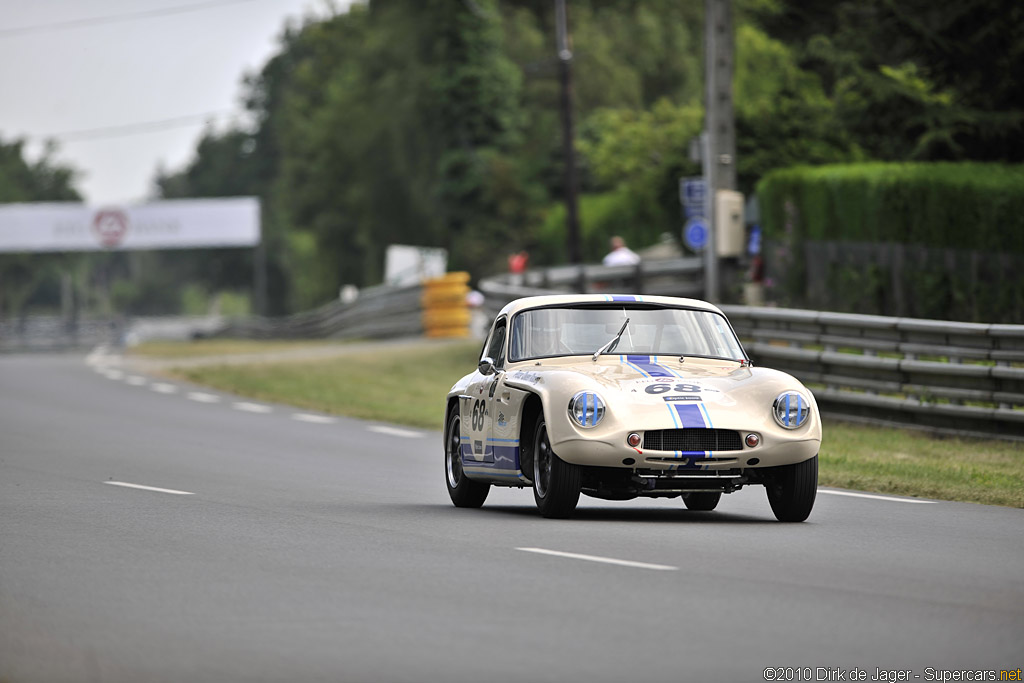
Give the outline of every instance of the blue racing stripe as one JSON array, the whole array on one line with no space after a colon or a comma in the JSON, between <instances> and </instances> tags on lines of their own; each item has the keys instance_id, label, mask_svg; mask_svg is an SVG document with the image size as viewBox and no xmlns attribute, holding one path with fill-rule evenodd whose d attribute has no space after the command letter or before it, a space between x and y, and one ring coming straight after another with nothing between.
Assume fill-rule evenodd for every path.
<instances>
[{"instance_id":1,"label":"blue racing stripe","mask_svg":"<svg viewBox=\"0 0 1024 683\"><path fill-rule=\"evenodd\" d=\"M653 362L651 356L645 355L626 355L627 362L633 367L639 370L646 377L675 377L672 373L665 368L660 366Z\"/></svg>"},{"instance_id":2,"label":"blue racing stripe","mask_svg":"<svg viewBox=\"0 0 1024 683\"><path fill-rule=\"evenodd\" d=\"M674 377L681 378L680 374L668 367L660 365L659 361L657 356L651 356L651 362L669 373Z\"/></svg>"},{"instance_id":3,"label":"blue racing stripe","mask_svg":"<svg viewBox=\"0 0 1024 683\"><path fill-rule=\"evenodd\" d=\"M702 428L707 427L701 407L697 405L674 403L669 405L671 405L675 410L678 415L683 428Z\"/></svg>"},{"instance_id":4,"label":"blue racing stripe","mask_svg":"<svg viewBox=\"0 0 1024 683\"><path fill-rule=\"evenodd\" d=\"M671 404L678 414L683 428L703 428L707 426L701 405L683 404ZM709 456L709 452L682 451L681 456L691 458L689 464L683 467L685 469L702 469L703 467L699 460Z\"/></svg>"},{"instance_id":5,"label":"blue racing stripe","mask_svg":"<svg viewBox=\"0 0 1024 683\"><path fill-rule=\"evenodd\" d=\"M702 411L704 418L706 422L706 426L713 429L713 425L706 407L704 404L698 404L698 406Z\"/></svg>"}]
</instances>

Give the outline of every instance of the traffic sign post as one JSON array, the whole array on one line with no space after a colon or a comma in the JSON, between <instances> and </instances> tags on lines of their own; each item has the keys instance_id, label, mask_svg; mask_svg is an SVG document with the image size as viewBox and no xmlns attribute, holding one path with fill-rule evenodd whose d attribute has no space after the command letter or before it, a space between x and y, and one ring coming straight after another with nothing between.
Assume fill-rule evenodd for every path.
<instances>
[{"instance_id":1,"label":"traffic sign post","mask_svg":"<svg viewBox=\"0 0 1024 683\"><path fill-rule=\"evenodd\" d=\"M709 227L706 218L706 205L707 185L703 177L684 177L679 179L679 196L683 209L683 214L686 221L683 228L683 242L691 250L695 252L701 252L707 245L709 238Z\"/></svg>"},{"instance_id":2,"label":"traffic sign post","mask_svg":"<svg viewBox=\"0 0 1024 683\"><path fill-rule=\"evenodd\" d=\"M706 184L703 177L695 177L681 178L679 182L680 184L680 201L685 206L703 206L706 192Z\"/></svg>"},{"instance_id":3,"label":"traffic sign post","mask_svg":"<svg viewBox=\"0 0 1024 683\"><path fill-rule=\"evenodd\" d=\"M706 219L702 216L695 216L688 219L683 230L683 243L690 249L696 252L700 252L707 246L709 235L708 225Z\"/></svg>"}]
</instances>

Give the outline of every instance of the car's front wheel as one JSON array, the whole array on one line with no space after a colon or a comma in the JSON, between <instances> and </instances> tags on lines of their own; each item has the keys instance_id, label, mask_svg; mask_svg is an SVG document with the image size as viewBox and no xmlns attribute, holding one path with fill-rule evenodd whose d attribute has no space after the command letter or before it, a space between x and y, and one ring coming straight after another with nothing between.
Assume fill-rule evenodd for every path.
<instances>
[{"instance_id":1,"label":"car's front wheel","mask_svg":"<svg viewBox=\"0 0 1024 683\"><path fill-rule=\"evenodd\" d=\"M682 498L687 509L695 511L710 511L716 508L722 496L722 492L693 492L683 494Z\"/></svg>"},{"instance_id":2,"label":"car's front wheel","mask_svg":"<svg viewBox=\"0 0 1024 683\"><path fill-rule=\"evenodd\" d=\"M543 415L536 420L533 442L534 495L537 506L542 515L547 518L569 518L574 511L579 499L582 483L582 472L578 465L564 462L553 451L550 445Z\"/></svg>"},{"instance_id":3,"label":"car's front wheel","mask_svg":"<svg viewBox=\"0 0 1024 683\"><path fill-rule=\"evenodd\" d=\"M818 476L818 456L808 460L793 464L770 468L766 475L765 485L769 502L777 520L784 522L801 522L807 519L813 507L816 495Z\"/></svg>"},{"instance_id":4,"label":"car's front wheel","mask_svg":"<svg viewBox=\"0 0 1024 683\"><path fill-rule=\"evenodd\" d=\"M473 481L468 478L463 470L461 448L461 418L458 410L452 410L446 423L445 434L445 455L446 483L451 500L456 507L475 508L482 506L489 492L490 485Z\"/></svg>"}]
</instances>

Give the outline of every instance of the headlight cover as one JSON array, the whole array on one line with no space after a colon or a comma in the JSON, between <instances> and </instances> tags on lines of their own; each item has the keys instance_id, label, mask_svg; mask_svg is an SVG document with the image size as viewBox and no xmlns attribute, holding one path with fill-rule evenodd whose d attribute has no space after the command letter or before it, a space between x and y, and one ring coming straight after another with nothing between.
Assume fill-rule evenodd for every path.
<instances>
[{"instance_id":1,"label":"headlight cover","mask_svg":"<svg viewBox=\"0 0 1024 683\"><path fill-rule=\"evenodd\" d=\"M810 412L810 404L807 398L795 391L788 391L781 394L775 399L772 411L776 422L781 426L787 429L796 429L805 424Z\"/></svg>"},{"instance_id":2,"label":"headlight cover","mask_svg":"<svg viewBox=\"0 0 1024 683\"><path fill-rule=\"evenodd\" d=\"M568 408L569 413L578 425L587 428L593 427L600 423L606 412L605 402L598 394L591 392L579 392L570 400Z\"/></svg>"}]
</instances>

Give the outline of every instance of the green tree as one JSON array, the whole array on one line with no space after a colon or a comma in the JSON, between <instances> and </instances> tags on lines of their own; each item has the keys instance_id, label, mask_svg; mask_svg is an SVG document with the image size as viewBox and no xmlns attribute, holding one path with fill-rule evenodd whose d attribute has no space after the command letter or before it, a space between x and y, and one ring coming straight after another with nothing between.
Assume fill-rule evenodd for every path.
<instances>
[{"instance_id":1,"label":"green tree","mask_svg":"<svg viewBox=\"0 0 1024 683\"><path fill-rule=\"evenodd\" d=\"M55 160L56 144L48 143L39 159L33 162L26 159L24 150L25 140L17 139L7 142L0 138L0 203L44 201L79 201L81 197L74 186L78 174L74 169ZM61 254L0 254L0 318L17 315L29 304L55 309L60 303L61 274L71 269L80 268L81 256Z\"/></svg>"},{"instance_id":2,"label":"green tree","mask_svg":"<svg viewBox=\"0 0 1024 683\"><path fill-rule=\"evenodd\" d=\"M836 102L839 121L871 158L894 160L974 159L1017 162L1024 161L1024 96L1013 75L1024 72L1024 7L1012 0L968 0L956 3L935 3L928 0L840 0L783 0L761 4L753 13L770 35L795 49L801 67L819 75L828 96Z\"/></svg>"}]
</instances>

